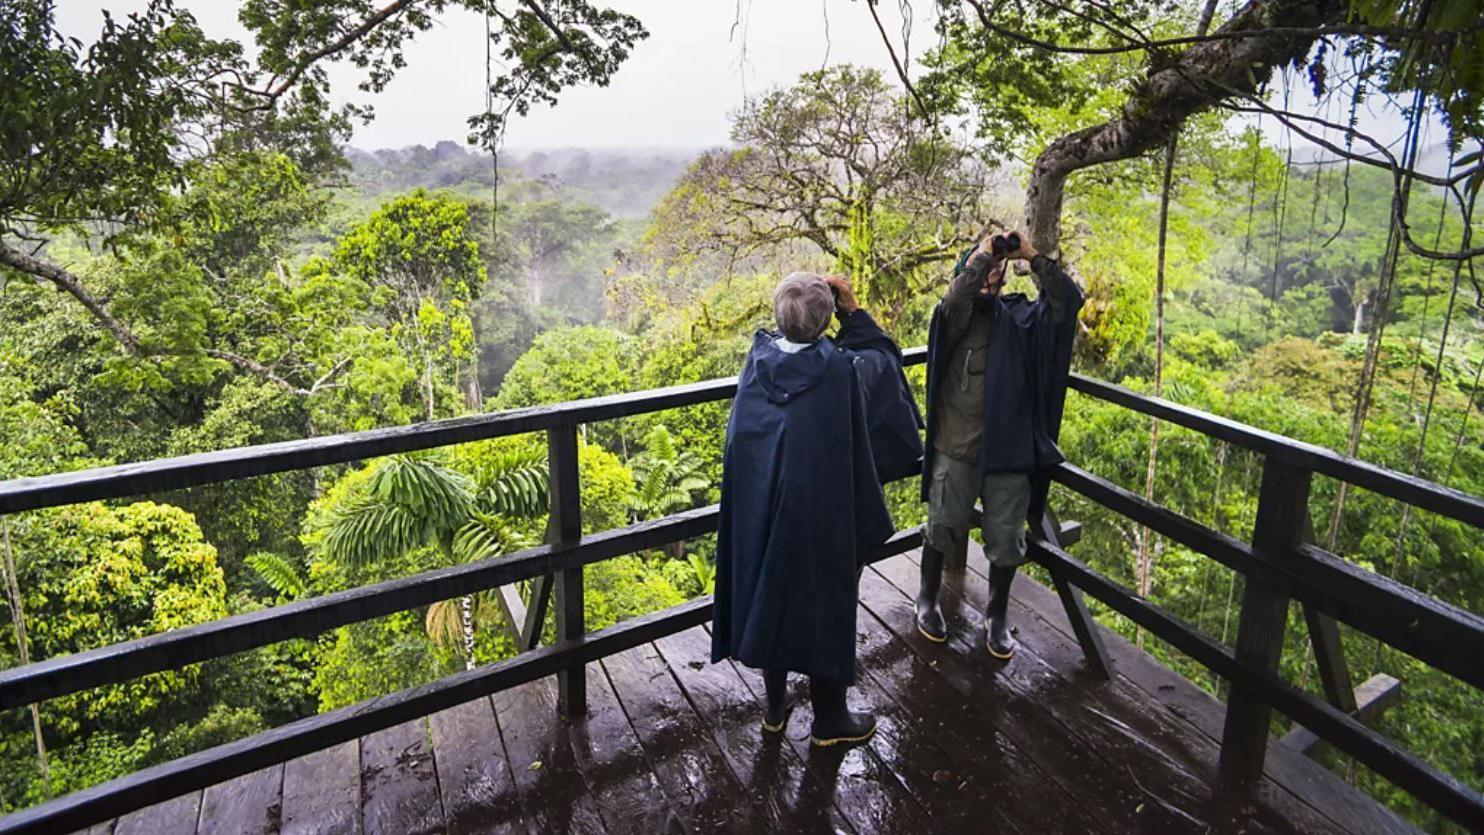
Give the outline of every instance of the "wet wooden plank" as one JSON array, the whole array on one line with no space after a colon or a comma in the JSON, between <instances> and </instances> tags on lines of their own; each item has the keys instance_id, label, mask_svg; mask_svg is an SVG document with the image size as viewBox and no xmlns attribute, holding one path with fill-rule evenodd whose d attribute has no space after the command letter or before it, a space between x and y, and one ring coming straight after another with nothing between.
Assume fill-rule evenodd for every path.
<instances>
[{"instance_id":1,"label":"wet wooden plank","mask_svg":"<svg viewBox=\"0 0 1484 835\"><path fill-rule=\"evenodd\" d=\"M167 833L194 833L197 827L202 793L197 791L124 815L118 819L114 828L114 835L163 835Z\"/></svg>"},{"instance_id":2,"label":"wet wooden plank","mask_svg":"<svg viewBox=\"0 0 1484 835\"><path fill-rule=\"evenodd\" d=\"M466 833L522 833L527 831L491 702L486 696L428 716L433 742L434 760L447 828L450 835Z\"/></svg>"},{"instance_id":3,"label":"wet wooden plank","mask_svg":"<svg viewBox=\"0 0 1484 835\"><path fill-rule=\"evenodd\" d=\"M446 831L427 728L423 719L416 719L361 738L362 829L367 835L440 835Z\"/></svg>"},{"instance_id":4,"label":"wet wooden plank","mask_svg":"<svg viewBox=\"0 0 1484 835\"><path fill-rule=\"evenodd\" d=\"M927 814L884 764L872 747L880 742L844 748L817 748L810 743L812 712L807 698L800 698L799 703L802 708L794 711L783 734L785 742L807 763L810 775L818 784L817 790L833 796L837 807L858 832L924 832L936 830ZM733 664L752 694L759 710L759 719L765 700L765 687L760 673L740 664ZM872 708L855 687L848 694L851 710L863 710Z\"/></svg>"},{"instance_id":5,"label":"wet wooden plank","mask_svg":"<svg viewBox=\"0 0 1484 835\"><path fill-rule=\"evenodd\" d=\"M555 679L547 677L492 695L492 700L517 792L529 826L538 832L602 832L607 827L577 765L569 739L568 725L557 713Z\"/></svg>"},{"instance_id":6,"label":"wet wooden plank","mask_svg":"<svg viewBox=\"0 0 1484 835\"><path fill-rule=\"evenodd\" d=\"M730 663L710 664L710 638L702 628L695 628L657 640L655 645L728 766L741 784L758 815L757 826L764 831L814 833L854 831L796 752L776 735L764 735L761 730L761 713L750 691ZM795 688L795 710L808 710L805 694Z\"/></svg>"},{"instance_id":7,"label":"wet wooden plank","mask_svg":"<svg viewBox=\"0 0 1484 835\"><path fill-rule=\"evenodd\" d=\"M361 795L359 742L349 741L285 763L282 796L282 835L308 835L315 832L324 835L361 835L360 799Z\"/></svg>"},{"instance_id":8,"label":"wet wooden plank","mask_svg":"<svg viewBox=\"0 0 1484 835\"><path fill-rule=\"evenodd\" d=\"M1082 809L1078 796L1059 785L1008 737L976 715L973 707L959 692L947 686L931 665L913 652L863 605L858 652L864 672L862 687L882 715L894 720L877 732L886 736L892 756L888 761L932 817L950 831L974 831L988 826L1000 830L1052 833L1081 833L1106 831L1102 825ZM874 583L871 589L891 592Z\"/></svg>"},{"instance_id":9,"label":"wet wooden plank","mask_svg":"<svg viewBox=\"0 0 1484 835\"><path fill-rule=\"evenodd\" d=\"M1121 678L1100 684L1083 669L1081 648L1065 633L1049 625L1048 618L1061 616L1060 605L1048 589L1041 600L1051 604L1047 611L1025 605L1024 591L1039 584L1023 575L1014 581L1022 596L1011 601L1011 621L1019 625L1021 647L1036 664L1011 663L1003 667L1006 681L1022 675L1042 681L1044 708L1103 755L1128 771L1152 802L1171 816L1207 825L1242 817L1249 831L1344 832L1335 823L1267 781L1255 785L1252 795L1229 791L1216 777L1217 745L1181 723L1170 722L1159 706ZM950 590L967 619L977 619L987 600L987 581L972 570ZM972 634L982 640L982 625L974 625ZM1124 659L1115 652L1115 670ZM915 566L904 560L907 570L915 572Z\"/></svg>"},{"instance_id":10,"label":"wet wooden plank","mask_svg":"<svg viewBox=\"0 0 1484 835\"><path fill-rule=\"evenodd\" d=\"M651 765L655 776L677 811L695 831L746 831L755 815L741 784L727 766L701 720L670 673L664 660L651 643L603 659L602 666L616 697Z\"/></svg>"},{"instance_id":11,"label":"wet wooden plank","mask_svg":"<svg viewBox=\"0 0 1484 835\"><path fill-rule=\"evenodd\" d=\"M1051 673L1023 638L1014 660L1004 665L992 660L982 645L982 624L956 592L956 577L946 576L941 600L951 633L948 644L932 644L917 631L910 597L901 585L917 586L917 566L901 558L867 571L862 580L862 596L873 613L961 693L980 714L1038 763L1064 791L1077 795L1088 814L1114 832L1200 830L1207 822L1179 808L1198 805L1204 784L1187 774L1173 774L1169 768L1153 765L1135 741L1119 735L1087 733L1082 726L1096 719L1093 715L1065 711L1058 705L1081 698L1083 689ZM1096 686L1090 675L1086 684Z\"/></svg>"},{"instance_id":12,"label":"wet wooden plank","mask_svg":"<svg viewBox=\"0 0 1484 835\"><path fill-rule=\"evenodd\" d=\"M1272 746L1264 770L1271 783L1289 794L1297 801L1310 806L1346 830L1356 833L1415 831L1392 812L1311 759ZM1111 630L1101 630L1110 653L1117 658L1118 676L1184 723L1196 729L1215 744L1219 743L1226 708L1220 701ZM1052 593L1037 583L1023 583L1018 579L1011 599L1036 613L1036 617L1071 639L1070 625L1050 607ZM987 565L981 551L970 554L970 569L982 577Z\"/></svg>"},{"instance_id":13,"label":"wet wooden plank","mask_svg":"<svg viewBox=\"0 0 1484 835\"><path fill-rule=\"evenodd\" d=\"M653 772L650 763L602 667L598 663L586 667L588 712L581 722L573 723L571 737L577 764L582 771L606 821L610 822L610 831L625 833L660 833L683 832L688 829L685 820L673 810L677 807Z\"/></svg>"},{"instance_id":14,"label":"wet wooden plank","mask_svg":"<svg viewBox=\"0 0 1484 835\"><path fill-rule=\"evenodd\" d=\"M281 826L282 792L284 767L281 763L204 789L198 832L202 835L267 835L278 832Z\"/></svg>"}]
</instances>

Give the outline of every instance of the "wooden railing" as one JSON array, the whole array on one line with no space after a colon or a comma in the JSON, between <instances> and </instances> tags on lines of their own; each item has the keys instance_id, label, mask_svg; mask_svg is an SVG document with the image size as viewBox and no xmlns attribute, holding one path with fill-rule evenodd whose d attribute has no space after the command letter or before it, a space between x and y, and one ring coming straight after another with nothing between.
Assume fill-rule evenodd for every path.
<instances>
[{"instance_id":1,"label":"wooden railing","mask_svg":"<svg viewBox=\"0 0 1484 835\"><path fill-rule=\"evenodd\" d=\"M0 483L0 515L91 500L121 498L541 430L547 434L552 502L547 544L504 556L448 567L0 671L0 710L195 663L525 580L535 580L522 647L534 645L549 588L555 605L557 644L523 652L513 658L286 725L156 766L0 818L0 832L66 832L542 677L558 675L560 708L571 715L585 711L584 664L710 620L712 602L706 597L590 633L583 622L583 566L707 534L717 529L717 506L699 508L617 530L582 536L577 451L581 424L728 399L735 393L735 378L382 430L258 446ZM1265 455L1266 461L1256 530L1251 544L1217 532L1071 465L1061 466L1054 478L1074 491L1247 576L1234 652L1067 554L1049 520L1031 535L1031 557L1048 568L1092 669L1107 676L1110 663L1080 595L1088 592L1232 683L1221 757L1221 774L1239 785L1260 775L1273 707L1466 826L1484 830L1484 799L1358 722L1335 620L1350 624L1478 688L1484 686L1484 620L1386 578L1369 574L1305 542L1309 474L1320 472L1484 529L1484 500L1211 415L1074 374L1074 389ZM1329 700L1319 701L1276 676L1289 599L1304 605ZM872 556L876 561L921 545L920 531L899 532ZM908 365L924 362L925 350L906 351Z\"/></svg>"}]
</instances>

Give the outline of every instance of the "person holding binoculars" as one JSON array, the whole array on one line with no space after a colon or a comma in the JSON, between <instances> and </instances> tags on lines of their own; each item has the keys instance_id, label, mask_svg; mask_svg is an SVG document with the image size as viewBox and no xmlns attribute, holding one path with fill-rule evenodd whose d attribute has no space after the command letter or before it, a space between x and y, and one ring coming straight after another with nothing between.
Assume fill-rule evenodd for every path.
<instances>
[{"instance_id":1,"label":"person holding binoculars","mask_svg":"<svg viewBox=\"0 0 1484 835\"><path fill-rule=\"evenodd\" d=\"M981 527L990 570L985 643L992 657L1007 661L1016 649L1007 618L1010 586L1018 567L1026 561L1026 525L1038 523L1044 511L1050 469L1065 459L1056 444L1083 292L1055 260L1037 252L1021 234L987 235L960 259L948 290L933 314L929 336L927 394L927 436L921 495L928 505L916 614L919 631L934 642L946 642L948 629L938 601L945 554L961 553L974 518L975 500L983 504ZM1027 261L1040 291L1037 298L1003 293L1009 262Z\"/></svg>"}]
</instances>

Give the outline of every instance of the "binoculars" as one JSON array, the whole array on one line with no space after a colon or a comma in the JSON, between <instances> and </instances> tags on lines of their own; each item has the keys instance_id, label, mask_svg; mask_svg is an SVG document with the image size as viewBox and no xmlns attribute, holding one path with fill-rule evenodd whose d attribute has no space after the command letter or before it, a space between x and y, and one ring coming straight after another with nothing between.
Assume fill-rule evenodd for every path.
<instances>
[{"instance_id":1,"label":"binoculars","mask_svg":"<svg viewBox=\"0 0 1484 835\"><path fill-rule=\"evenodd\" d=\"M994 236L991 241L991 254L998 258L1003 258L1020 249L1022 241L1018 233L1013 231L1007 234Z\"/></svg>"}]
</instances>

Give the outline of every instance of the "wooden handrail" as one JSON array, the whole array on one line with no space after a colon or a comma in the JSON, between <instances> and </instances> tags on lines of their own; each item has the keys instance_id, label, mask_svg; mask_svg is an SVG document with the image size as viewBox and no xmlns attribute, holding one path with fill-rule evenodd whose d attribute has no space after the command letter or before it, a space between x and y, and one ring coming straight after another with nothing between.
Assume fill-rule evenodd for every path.
<instances>
[{"instance_id":1,"label":"wooden handrail","mask_svg":"<svg viewBox=\"0 0 1484 835\"><path fill-rule=\"evenodd\" d=\"M436 570L0 671L0 710L283 641L529 578L550 577L555 587L559 644L426 685L297 722L111 781L0 819L0 833L75 829L539 676L559 674L562 709L580 714L584 703L582 664L706 620L711 604L705 599L589 634L582 618L582 566L715 531L717 506L582 537L575 433L580 424L731 398L736 391L735 377L673 387L419 424L0 482L0 515L82 501L127 497L528 432L547 432L553 500L547 544L501 557ZM1265 487L1253 544L1225 535L1068 463L1052 472L1063 486L1247 576L1242 625L1235 653L1078 561L1038 531L1031 534L1031 556L1050 570L1065 600L1088 592L1234 684L1222 752L1223 774L1236 777L1260 772L1268 734L1268 711L1274 707L1467 827L1484 829L1484 799L1361 724L1349 713L1293 687L1275 674L1289 599L1304 604L1311 625L1328 623L1336 647L1333 617L1484 690L1484 619L1366 571L1301 540L1310 474L1328 475L1484 529L1484 499L1220 417L1075 374L1070 386L1081 393L1185 427L1265 456ZM920 531L899 533L877 553L876 560L918 546ZM925 362L925 348L905 351L908 366Z\"/></svg>"},{"instance_id":2,"label":"wooden handrail","mask_svg":"<svg viewBox=\"0 0 1484 835\"><path fill-rule=\"evenodd\" d=\"M668 609L635 618L604 629L432 682L299 720L254 735L185 756L21 810L0 819L0 835L66 832L79 830L184 793L200 789L493 693L550 675L558 675L625 650L710 621L713 603L709 594ZM898 533L876 550L866 562L876 562L920 546L922 537L916 530Z\"/></svg>"},{"instance_id":3,"label":"wooden handrail","mask_svg":"<svg viewBox=\"0 0 1484 835\"><path fill-rule=\"evenodd\" d=\"M1207 412L1135 392L1112 383L1073 373L1069 383L1071 388L1086 395L1140 412L1306 470L1335 478L1431 512L1441 514L1476 527L1484 528L1484 499L1413 476L1340 454L1326 448L1260 429Z\"/></svg>"}]
</instances>

